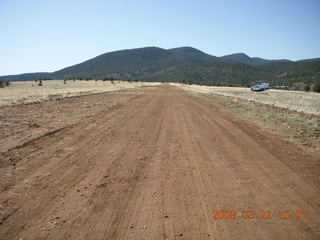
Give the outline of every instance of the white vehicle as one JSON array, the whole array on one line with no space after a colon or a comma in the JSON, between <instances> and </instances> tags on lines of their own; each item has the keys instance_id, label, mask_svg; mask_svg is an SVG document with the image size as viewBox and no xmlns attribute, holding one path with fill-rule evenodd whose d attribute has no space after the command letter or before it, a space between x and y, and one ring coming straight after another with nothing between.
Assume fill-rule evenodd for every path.
<instances>
[{"instance_id":1,"label":"white vehicle","mask_svg":"<svg viewBox=\"0 0 320 240\"><path fill-rule=\"evenodd\" d=\"M257 82L255 85L251 86L251 91L259 92L264 91L265 91L271 88L268 83Z\"/></svg>"}]
</instances>

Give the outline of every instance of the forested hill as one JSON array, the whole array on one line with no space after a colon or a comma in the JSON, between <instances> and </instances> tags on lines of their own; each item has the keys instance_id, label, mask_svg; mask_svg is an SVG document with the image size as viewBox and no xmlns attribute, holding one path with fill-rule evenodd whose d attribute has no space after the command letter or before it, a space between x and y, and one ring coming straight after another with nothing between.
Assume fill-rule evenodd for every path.
<instances>
[{"instance_id":1,"label":"forested hill","mask_svg":"<svg viewBox=\"0 0 320 240\"><path fill-rule=\"evenodd\" d=\"M103 54L81 63L50 73L32 73L0 77L0 80L18 81L23 80L33 80L41 78L59 79L74 78L91 78L96 79L111 78L126 80L160 81L201 83L211 85L247 85L257 81L267 81L273 84L285 84L292 85L297 82L312 83L320 82L320 59L309 59L298 61L290 61L285 59L277 60L268 60L256 57L252 58L243 53L233 54L221 57L212 56L194 48L189 47L185 47L170 49L164 49L156 47L141 48L117 51Z\"/></svg>"}]
</instances>

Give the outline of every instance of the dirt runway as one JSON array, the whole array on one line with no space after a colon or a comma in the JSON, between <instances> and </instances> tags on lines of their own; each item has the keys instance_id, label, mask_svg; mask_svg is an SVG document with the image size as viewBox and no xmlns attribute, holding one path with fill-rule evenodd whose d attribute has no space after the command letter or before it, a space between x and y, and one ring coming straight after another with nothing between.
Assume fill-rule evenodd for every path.
<instances>
[{"instance_id":1,"label":"dirt runway","mask_svg":"<svg viewBox=\"0 0 320 240\"><path fill-rule=\"evenodd\" d=\"M240 119L217 105L210 104L203 99L192 96L180 89L166 85L146 90L143 94L108 112L102 111L60 130L39 138L16 149L9 150L0 161L4 161L18 153L21 160L11 164L2 164L0 168L0 217L0 239L198 239L320 239L320 200L319 155L308 155L289 143L249 122Z\"/></svg>"}]
</instances>

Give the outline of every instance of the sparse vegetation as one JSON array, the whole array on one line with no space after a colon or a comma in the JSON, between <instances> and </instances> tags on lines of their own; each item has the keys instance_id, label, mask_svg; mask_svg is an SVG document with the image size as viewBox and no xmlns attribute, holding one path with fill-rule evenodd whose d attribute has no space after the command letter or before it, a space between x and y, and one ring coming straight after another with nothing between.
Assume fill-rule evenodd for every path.
<instances>
[{"instance_id":1,"label":"sparse vegetation","mask_svg":"<svg viewBox=\"0 0 320 240\"><path fill-rule=\"evenodd\" d=\"M220 87L192 85L192 86L185 85L179 84L172 84L188 91L201 93L208 94L216 94L225 96L232 97L236 100L240 100L253 101L262 104L267 104L298 111L302 111L306 113L315 114L320 114L319 97L317 93L308 93L300 91L295 92L293 91L273 90L269 90L265 92L259 93L255 93L251 92L249 88L229 87Z\"/></svg>"},{"instance_id":2,"label":"sparse vegetation","mask_svg":"<svg viewBox=\"0 0 320 240\"><path fill-rule=\"evenodd\" d=\"M130 84L124 81L122 81L116 84L111 84L100 81L96 82L92 81L77 81L71 84L67 80L67 84L64 84L64 80L58 80L42 81L37 80L37 82L32 81L16 82L11 83L10 88L6 89L7 88L1 89L0 106L15 104L28 103L33 102L37 102L50 99L84 95L95 93L114 91L118 90L138 87L146 85L152 86L160 84L158 83L143 83L145 84L138 83ZM44 85L38 88L38 84Z\"/></svg>"}]
</instances>

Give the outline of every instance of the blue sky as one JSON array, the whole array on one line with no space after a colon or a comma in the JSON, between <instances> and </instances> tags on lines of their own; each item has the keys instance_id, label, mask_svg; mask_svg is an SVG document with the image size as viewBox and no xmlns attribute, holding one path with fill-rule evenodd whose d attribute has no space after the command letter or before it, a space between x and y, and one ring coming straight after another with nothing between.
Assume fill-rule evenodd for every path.
<instances>
[{"instance_id":1,"label":"blue sky","mask_svg":"<svg viewBox=\"0 0 320 240\"><path fill-rule=\"evenodd\" d=\"M0 75L42 71L54 71L83 61L109 51L150 46L156 46L164 48L171 48L183 46L192 46L212 55L220 56L238 52L243 52L253 57L257 56L268 59L274 59L285 58L293 60L320 57L320 0L227 0L223 1L205 0L140 0L116 0L112 1L88 0L0 0Z\"/></svg>"}]
</instances>

